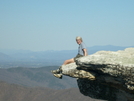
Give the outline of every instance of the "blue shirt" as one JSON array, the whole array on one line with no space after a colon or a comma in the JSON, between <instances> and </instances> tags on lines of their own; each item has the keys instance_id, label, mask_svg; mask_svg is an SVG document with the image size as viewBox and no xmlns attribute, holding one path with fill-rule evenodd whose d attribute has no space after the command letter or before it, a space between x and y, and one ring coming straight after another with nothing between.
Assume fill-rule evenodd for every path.
<instances>
[{"instance_id":1,"label":"blue shirt","mask_svg":"<svg viewBox=\"0 0 134 101\"><path fill-rule=\"evenodd\" d=\"M84 49L86 49L86 46L83 42L79 45L78 50L78 54L83 55L84 55L83 50Z\"/></svg>"}]
</instances>

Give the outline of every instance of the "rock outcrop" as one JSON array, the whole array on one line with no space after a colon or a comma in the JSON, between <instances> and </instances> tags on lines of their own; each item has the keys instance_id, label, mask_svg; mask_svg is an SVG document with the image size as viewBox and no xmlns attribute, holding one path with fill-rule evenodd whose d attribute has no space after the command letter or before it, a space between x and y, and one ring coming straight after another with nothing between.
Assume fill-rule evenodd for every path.
<instances>
[{"instance_id":1,"label":"rock outcrop","mask_svg":"<svg viewBox=\"0 0 134 101\"><path fill-rule=\"evenodd\" d=\"M100 51L92 55L90 55L77 59L76 63L72 63L67 65L63 65L62 68L62 74L76 78L78 78L77 80L78 86L80 90L81 93L87 96L94 97L92 98L102 99L110 101L134 101L134 48L127 48L127 49L120 51L115 52L111 51Z\"/></svg>"}]
</instances>

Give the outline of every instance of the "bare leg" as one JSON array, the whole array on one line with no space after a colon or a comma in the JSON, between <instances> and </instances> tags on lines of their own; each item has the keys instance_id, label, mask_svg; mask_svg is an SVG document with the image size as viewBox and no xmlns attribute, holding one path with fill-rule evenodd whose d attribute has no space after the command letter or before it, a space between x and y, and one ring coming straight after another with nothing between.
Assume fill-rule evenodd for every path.
<instances>
[{"instance_id":1,"label":"bare leg","mask_svg":"<svg viewBox=\"0 0 134 101\"><path fill-rule=\"evenodd\" d=\"M60 68L56 70L53 70L51 71L55 77L62 79L62 74ZM74 58L67 60L62 64L64 65L75 62L74 59Z\"/></svg>"},{"instance_id":2,"label":"bare leg","mask_svg":"<svg viewBox=\"0 0 134 101\"><path fill-rule=\"evenodd\" d=\"M75 62L73 57L72 59L71 59L64 61L63 65L64 65Z\"/></svg>"},{"instance_id":3,"label":"bare leg","mask_svg":"<svg viewBox=\"0 0 134 101\"><path fill-rule=\"evenodd\" d=\"M63 65L69 64L70 63L74 63L74 61L75 63L74 58L64 61ZM60 69L55 70L50 71L54 74L60 74L61 72L61 67L58 68Z\"/></svg>"}]
</instances>

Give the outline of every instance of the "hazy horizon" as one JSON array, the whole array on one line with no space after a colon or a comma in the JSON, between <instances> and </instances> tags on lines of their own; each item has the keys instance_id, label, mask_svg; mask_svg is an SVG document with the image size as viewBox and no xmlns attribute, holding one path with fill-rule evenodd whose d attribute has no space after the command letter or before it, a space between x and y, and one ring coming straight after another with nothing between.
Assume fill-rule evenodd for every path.
<instances>
[{"instance_id":1,"label":"hazy horizon","mask_svg":"<svg viewBox=\"0 0 134 101\"><path fill-rule=\"evenodd\" d=\"M134 46L134 32L133 28L134 24L134 0L114 0L110 1L104 0L83 0L85 1L77 0L66 0L68 1L56 0L38 0L40 1L32 0L22 0L24 1L13 0L9 1L5 0L6 1L0 1L0 10L1 14L0 19L0 49L4 49L27 50L35 51L58 50L73 50L79 48L75 40L76 36L81 36L83 39L87 47L98 45L103 45L126 46Z\"/></svg>"},{"instance_id":2,"label":"hazy horizon","mask_svg":"<svg viewBox=\"0 0 134 101\"><path fill-rule=\"evenodd\" d=\"M22 51L27 51L31 52L29 51L34 52L42 52L44 51L36 50L38 51L34 50L22 49L14 49L10 48L10 49L7 48L3 49L5 48L0 48L0 52L9 51L9 52L12 51L19 51L17 52ZM92 49L94 47L98 47L96 48L101 47L105 47L109 46L110 49L112 46L115 48L116 47L120 47L125 48L134 47L134 45L132 46L122 46L110 45L95 45L93 46L88 47L86 48L91 48ZM44 50L45 53L45 51L48 52L46 51L51 52L58 51L56 52L61 51L77 51L78 49L78 47L75 48L77 49L70 49L56 50Z\"/></svg>"}]
</instances>

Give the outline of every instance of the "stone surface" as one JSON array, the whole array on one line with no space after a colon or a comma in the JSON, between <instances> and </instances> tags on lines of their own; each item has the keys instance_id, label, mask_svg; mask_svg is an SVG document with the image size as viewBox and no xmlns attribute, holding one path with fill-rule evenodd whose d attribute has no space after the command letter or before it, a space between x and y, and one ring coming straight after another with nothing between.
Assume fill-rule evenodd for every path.
<instances>
[{"instance_id":1,"label":"stone surface","mask_svg":"<svg viewBox=\"0 0 134 101\"><path fill-rule=\"evenodd\" d=\"M77 59L76 63L72 63L67 65L63 65L62 68L62 74L73 77L78 78L77 82L81 92L85 95L95 98L108 100L109 101L134 101L134 48L128 48L126 49L121 51L121 50L116 52L110 51L100 51L92 55L90 55Z\"/></svg>"},{"instance_id":2,"label":"stone surface","mask_svg":"<svg viewBox=\"0 0 134 101\"><path fill-rule=\"evenodd\" d=\"M75 63L70 63L72 64L64 65L62 67L62 74L76 78L87 78L91 80L95 80L95 76L92 74L90 73L92 72L87 72L87 71L82 69L78 67L77 66Z\"/></svg>"}]
</instances>

